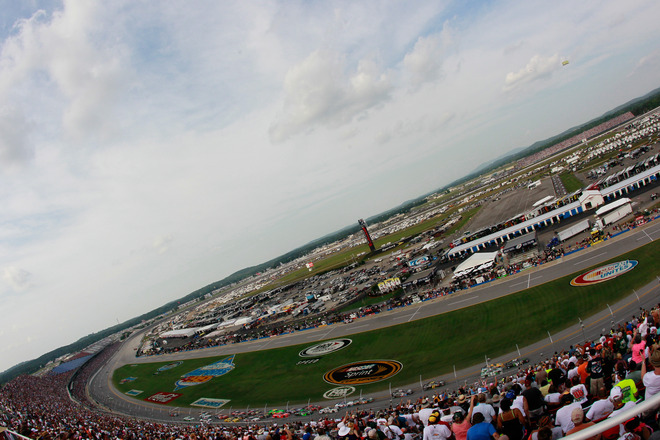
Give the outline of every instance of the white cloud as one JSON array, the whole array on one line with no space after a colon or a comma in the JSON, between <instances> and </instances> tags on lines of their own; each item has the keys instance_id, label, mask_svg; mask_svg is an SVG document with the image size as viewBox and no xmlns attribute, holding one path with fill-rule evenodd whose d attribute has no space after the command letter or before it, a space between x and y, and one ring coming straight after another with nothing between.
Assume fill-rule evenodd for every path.
<instances>
[{"instance_id":1,"label":"white cloud","mask_svg":"<svg viewBox=\"0 0 660 440\"><path fill-rule=\"evenodd\" d=\"M119 131L114 113L116 103L125 91L130 81L127 72L123 71L123 48L115 41L98 38L106 29L96 5L65 1L64 9L48 12L37 10L29 19L19 19L12 35L4 41L0 58L0 99L30 114L31 124L15 124L13 136L3 136L9 144L13 139L13 151L18 150L28 137L27 131L36 129L43 134L49 131L54 134L61 131L73 141L87 141L91 138L101 139ZM10 114L2 113L0 125L13 125L12 115L17 115L16 110ZM32 95L30 100L25 100L25 95Z\"/></svg>"},{"instance_id":2,"label":"white cloud","mask_svg":"<svg viewBox=\"0 0 660 440\"><path fill-rule=\"evenodd\" d=\"M0 166L7 168L16 165L21 165L32 159L34 153L29 141L29 129L30 125L26 120L25 116L22 111L17 108L10 105L7 105L0 108Z\"/></svg>"},{"instance_id":3,"label":"white cloud","mask_svg":"<svg viewBox=\"0 0 660 440\"><path fill-rule=\"evenodd\" d=\"M336 127L349 121L363 112L387 100L392 89L391 80L388 73L379 68L373 60L361 59L353 72L348 73L344 58L338 53L331 51L315 51L299 64L291 68L286 75L284 85L284 108L279 120L272 125L270 131L271 139L276 142L281 142L294 135L325 125Z\"/></svg>"},{"instance_id":4,"label":"white cloud","mask_svg":"<svg viewBox=\"0 0 660 440\"><path fill-rule=\"evenodd\" d=\"M534 55L529 61L525 67L516 72L511 72L506 75L505 80L505 90L511 90L522 85L548 77L552 75L552 73L558 70L562 67L560 58L558 54L556 54L551 56L545 57L538 55Z\"/></svg>"},{"instance_id":5,"label":"white cloud","mask_svg":"<svg viewBox=\"0 0 660 440\"><path fill-rule=\"evenodd\" d=\"M403 69L410 77L409 81L414 89L426 83L435 81L441 78L442 74L442 67L446 50L453 42L451 31L448 23L445 23L441 33L424 36L420 36L417 40L412 51L406 54L403 60Z\"/></svg>"},{"instance_id":6,"label":"white cloud","mask_svg":"<svg viewBox=\"0 0 660 440\"><path fill-rule=\"evenodd\" d=\"M14 267L7 267L3 269L3 280L11 287L13 291L17 292L25 290L29 285L32 278L32 274L25 270L20 268Z\"/></svg>"},{"instance_id":7,"label":"white cloud","mask_svg":"<svg viewBox=\"0 0 660 440\"><path fill-rule=\"evenodd\" d=\"M627 77L631 77L642 72L657 73L660 68L660 50L655 50L647 55L643 56L637 63Z\"/></svg>"}]
</instances>

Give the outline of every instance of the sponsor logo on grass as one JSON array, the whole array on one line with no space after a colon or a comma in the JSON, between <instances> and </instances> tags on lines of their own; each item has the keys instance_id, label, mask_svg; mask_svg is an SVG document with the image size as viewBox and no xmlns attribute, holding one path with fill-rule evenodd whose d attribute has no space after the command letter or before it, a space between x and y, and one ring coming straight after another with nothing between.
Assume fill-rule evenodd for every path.
<instances>
[{"instance_id":1,"label":"sponsor logo on grass","mask_svg":"<svg viewBox=\"0 0 660 440\"><path fill-rule=\"evenodd\" d=\"M159 392L145 399L145 400L150 402L162 404L166 404L174 400L183 394L176 393Z\"/></svg>"},{"instance_id":2,"label":"sponsor logo on grass","mask_svg":"<svg viewBox=\"0 0 660 440\"><path fill-rule=\"evenodd\" d=\"M352 339L337 339L335 340L327 341L307 348L303 350L298 355L302 357L307 357L322 356L339 350L346 347L352 343Z\"/></svg>"},{"instance_id":3,"label":"sponsor logo on grass","mask_svg":"<svg viewBox=\"0 0 660 440\"><path fill-rule=\"evenodd\" d=\"M228 399L202 398L201 398L190 404L194 406L210 408L219 408L231 401Z\"/></svg>"},{"instance_id":4,"label":"sponsor logo on grass","mask_svg":"<svg viewBox=\"0 0 660 440\"><path fill-rule=\"evenodd\" d=\"M128 377L121 380L120 379L120 384L123 384L129 382L135 381L138 378L136 377Z\"/></svg>"},{"instance_id":5,"label":"sponsor logo on grass","mask_svg":"<svg viewBox=\"0 0 660 440\"><path fill-rule=\"evenodd\" d=\"M403 366L400 362L392 360L377 360L373 361L364 361L356 362L339 367L327 372L323 377L326 382L341 385L355 385L372 383L384 380L393 376L401 370Z\"/></svg>"},{"instance_id":6,"label":"sponsor logo on grass","mask_svg":"<svg viewBox=\"0 0 660 440\"><path fill-rule=\"evenodd\" d=\"M230 372L236 367L233 362L234 354L226 358L209 365L194 370L181 376L181 379L176 382L174 392L185 387L200 385L209 381L215 377L221 376Z\"/></svg>"},{"instance_id":7,"label":"sponsor logo on grass","mask_svg":"<svg viewBox=\"0 0 660 440\"><path fill-rule=\"evenodd\" d=\"M349 386L340 386L342 387L337 387L329 390L324 393L323 397L327 399L338 399L343 398L350 395L356 391L355 387Z\"/></svg>"},{"instance_id":8,"label":"sponsor logo on grass","mask_svg":"<svg viewBox=\"0 0 660 440\"><path fill-rule=\"evenodd\" d=\"M583 286L595 284L613 279L633 269L638 263L636 260L624 260L599 267L583 274L573 279L570 283L573 286Z\"/></svg>"},{"instance_id":9,"label":"sponsor logo on grass","mask_svg":"<svg viewBox=\"0 0 660 440\"><path fill-rule=\"evenodd\" d=\"M137 390L133 389L133 390L128 391L124 394L131 396L136 396L142 393L144 391L142 390Z\"/></svg>"},{"instance_id":10,"label":"sponsor logo on grass","mask_svg":"<svg viewBox=\"0 0 660 440\"><path fill-rule=\"evenodd\" d=\"M304 359L300 360L295 364L298 365L308 365L316 363L321 359L319 358L311 358L309 359Z\"/></svg>"},{"instance_id":11,"label":"sponsor logo on grass","mask_svg":"<svg viewBox=\"0 0 660 440\"><path fill-rule=\"evenodd\" d=\"M157 369L158 372L161 372L169 370L174 368L182 364L184 362L180 361L177 361L164 365Z\"/></svg>"}]
</instances>

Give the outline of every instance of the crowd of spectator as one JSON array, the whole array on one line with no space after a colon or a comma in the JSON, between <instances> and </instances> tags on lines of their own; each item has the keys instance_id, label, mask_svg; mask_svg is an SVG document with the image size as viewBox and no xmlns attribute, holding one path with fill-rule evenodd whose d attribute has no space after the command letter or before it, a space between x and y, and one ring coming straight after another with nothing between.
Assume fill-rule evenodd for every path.
<instances>
[{"instance_id":1,"label":"crowd of spectator","mask_svg":"<svg viewBox=\"0 0 660 440\"><path fill-rule=\"evenodd\" d=\"M627 112L590 129L552 146L544 149L542 151L526 157L518 161L518 166L523 168L531 164L553 155L567 148L580 142L584 139L589 139L594 136L603 132L609 130L634 118L634 116L631 112Z\"/></svg>"},{"instance_id":2,"label":"crowd of spectator","mask_svg":"<svg viewBox=\"0 0 660 440\"><path fill-rule=\"evenodd\" d=\"M628 322L615 328L597 340L570 347L537 365L528 364L513 374L491 382L483 381L451 391L447 390L379 410L351 407L342 418L327 417L284 423L260 422L243 425L159 423L111 414L94 408L85 395L84 386L89 378L118 348L111 345L79 370L44 377L20 376L4 386L0 392L0 425L32 439L215 439L240 440L554 440L586 428L633 406L640 400L660 393L660 348L657 329L660 324L660 305L649 311L643 310ZM608 440L654 440L659 436L656 410L633 417L623 424L596 436Z\"/></svg>"}]
</instances>

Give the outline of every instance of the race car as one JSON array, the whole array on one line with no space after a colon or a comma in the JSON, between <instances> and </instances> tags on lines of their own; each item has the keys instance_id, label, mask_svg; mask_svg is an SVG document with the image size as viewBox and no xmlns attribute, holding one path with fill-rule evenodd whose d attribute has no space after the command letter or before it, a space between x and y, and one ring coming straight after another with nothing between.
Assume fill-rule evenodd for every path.
<instances>
[{"instance_id":1,"label":"race car","mask_svg":"<svg viewBox=\"0 0 660 440\"><path fill-rule=\"evenodd\" d=\"M432 380L425 384L424 383L423 389L426 390L433 389L439 387L445 386L446 385L445 381L441 380Z\"/></svg>"},{"instance_id":2,"label":"race car","mask_svg":"<svg viewBox=\"0 0 660 440\"><path fill-rule=\"evenodd\" d=\"M407 390L399 389L392 392L392 397L398 398L400 397L404 397L404 396L413 394L413 391L410 389Z\"/></svg>"}]
</instances>

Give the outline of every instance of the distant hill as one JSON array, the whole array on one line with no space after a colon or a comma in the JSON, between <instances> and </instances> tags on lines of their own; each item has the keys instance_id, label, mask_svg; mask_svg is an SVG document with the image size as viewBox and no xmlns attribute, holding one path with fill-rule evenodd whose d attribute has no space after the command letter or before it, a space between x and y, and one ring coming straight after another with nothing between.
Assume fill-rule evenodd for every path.
<instances>
[{"instance_id":1,"label":"distant hill","mask_svg":"<svg viewBox=\"0 0 660 440\"><path fill-rule=\"evenodd\" d=\"M527 147L519 148L509 152L505 155L492 161L481 165L468 175L456 182L458 184L494 170L504 165L518 160L536 153L544 149L561 142L577 134L599 125L604 122L630 111L636 116L643 114L660 106L660 88L657 88L643 96L636 98L605 113L599 117L578 126L573 127L557 135L535 143Z\"/></svg>"},{"instance_id":2,"label":"distant hill","mask_svg":"<svg viewBox=\"0 0 660 440\"><path fill-rule=\"evenodd\" d=\"M179 300L172 301L147 313L107 329L86 336L71 344L59 348L32 360L20 363L0 374L0 384L5 383L21 374L32 374L51 361L67 353L76 352L111 335L157 317L170 311L177 309L179 305L199 298L215 290L243 280L255 274L294 260L308 253L319 246L340 240L360 231L356 218L355 224L351 225L312 241L287 253L261 264L242 269L219 281L210 284L190 293ZM632 100L584 124L569 129L556 136L537 142L527 147L514 150L495 160L480 166L468 175L455 181L444 187L403 203L396 207L367 219L367 223L381 222L397 214L408 212L416 206L423 204L427 196L473 179L509 163L523 158L570 138L576 134L594 127L606 121L629 111L637 116L660 106L660 87L643 96Z\"/></svg>"}]
</instances>

